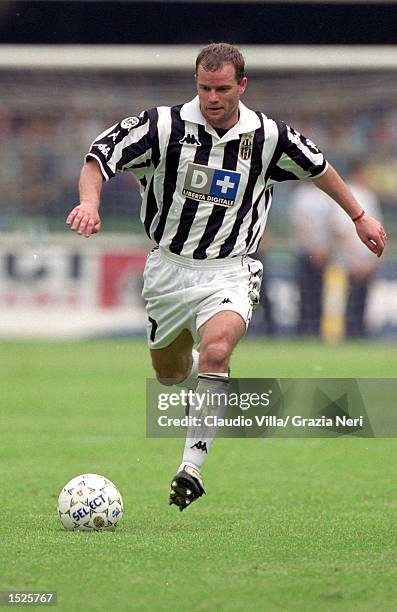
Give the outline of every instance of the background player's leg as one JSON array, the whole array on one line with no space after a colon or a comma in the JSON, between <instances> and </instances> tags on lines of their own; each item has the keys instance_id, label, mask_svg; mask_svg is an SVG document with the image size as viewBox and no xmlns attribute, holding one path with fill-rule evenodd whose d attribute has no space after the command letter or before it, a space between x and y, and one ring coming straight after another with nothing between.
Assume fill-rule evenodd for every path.
<instances>
[{"instance_id":1,"label":"background player's leg","mask_svg":"<svg viewBox=\"0 0 397 612\"><path fill-rule=\"evenodd\" d=\"M350 275L349 278L349 282L348 295L346 307L346 328L345 332L347 338L353 338L364 337L366 334L365 321L365 312L368 290L368 279L357 279Z\"/></svg>"}]
</instances>

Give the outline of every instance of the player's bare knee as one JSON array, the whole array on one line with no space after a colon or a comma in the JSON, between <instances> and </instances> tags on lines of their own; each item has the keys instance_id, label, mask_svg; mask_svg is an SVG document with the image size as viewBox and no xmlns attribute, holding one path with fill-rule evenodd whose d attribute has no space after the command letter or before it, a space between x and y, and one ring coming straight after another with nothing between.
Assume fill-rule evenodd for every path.
<instances>
[{"instance_id":1,"label":"player's bare knee","mask_svg":"<svg viewBox=\"0 0 397 612\"><path fill-rule=\"evenodd\" d=\"M227 371L230 355L230 348L228 343L222 340L212 342L201 348L200 355L200 371L217 372L223 372Z\"/></svg>"}]
</instances>

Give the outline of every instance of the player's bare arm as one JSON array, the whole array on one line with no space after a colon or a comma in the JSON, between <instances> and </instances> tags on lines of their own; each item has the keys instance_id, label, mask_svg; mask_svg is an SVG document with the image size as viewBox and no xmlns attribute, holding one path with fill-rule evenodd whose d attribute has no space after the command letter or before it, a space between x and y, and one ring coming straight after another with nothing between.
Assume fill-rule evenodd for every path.
<instances>
[{"instance_id":1,"label":"player's bare arm","mask_svg":"<svg viewBox=\"0 0 397 612\"><path fill-rule=\"evenodd\" d=\"M313 180L314 184L332 198L350 217L353 220L359 217L355 222L356 232L361 240L377 257L381 256L385 247L387 236L382 224L377 220L364 213L361 206L354 197L346 184L333 167L329 165L326 172L320 177Z\"/></svg>"},{"instance_id":2,"label":"player's bare arm","mask_svg":"<svg viewBox=\"0 0 397 612\"><path fill-rule=\"evenodd\" d=\"M92 159L85 163L81 171L79 182L80 204L74 208L69 214L66 221L70 228L78 234L88 237L98 232L101 226L101 222L99 214L100 196L103 184L103 177L99 165L96 160Z\"/></svg>"}]
</instances>

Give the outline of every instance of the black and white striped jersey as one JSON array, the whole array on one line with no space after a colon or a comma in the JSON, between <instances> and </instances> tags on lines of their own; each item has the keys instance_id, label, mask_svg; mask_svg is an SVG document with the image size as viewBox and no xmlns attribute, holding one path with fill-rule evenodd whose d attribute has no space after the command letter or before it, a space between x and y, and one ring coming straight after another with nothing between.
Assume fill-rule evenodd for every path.
<instances>
[{"instance_id":1,"label":"black and white striped jersey","mask_svg":"<svg viewBox=\"0 0 397 612\"><path fill-rule=\"evenodd\" d=\"M194 259L215 259L255 253L263 233L271 203L273 186L281 181L320 177L326 170L327 164L322 154L314 143L283 122L275 122L262 113L250 110L240 102L238 123L224 134L220 134L202 117L197 97L188 103L172 107L158 107L144 112L138 117L128 117L99 135L92 145L86 159L94 158L99 162L104 179L109 180L118 171L132 172L139 182L142 198L141 218L147 234L155 243L175 254Z\"/></svg>"}]
</instances>

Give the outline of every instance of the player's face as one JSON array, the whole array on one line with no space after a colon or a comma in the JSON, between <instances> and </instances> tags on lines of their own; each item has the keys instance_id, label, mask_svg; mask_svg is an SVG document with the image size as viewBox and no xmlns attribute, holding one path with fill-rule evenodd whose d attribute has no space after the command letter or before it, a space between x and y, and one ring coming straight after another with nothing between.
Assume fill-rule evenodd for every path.
<instances>
[{"instance_id":1,"label":"player's face","mask_svg":"<svg viewBox=\"0 0 397 612\"><path fill-rule=\"evenodd\" d=\"M247 83L247 77L243 78L240 83L237 84L234 65L230 63L225 63L219 71L207 71L199 64L196 77L197 88L201 111L206 120L215 128L224 129L229 129L235 125L238 121L238 105L240 96L245 90Z\"/></svg>"}]
</instances>

